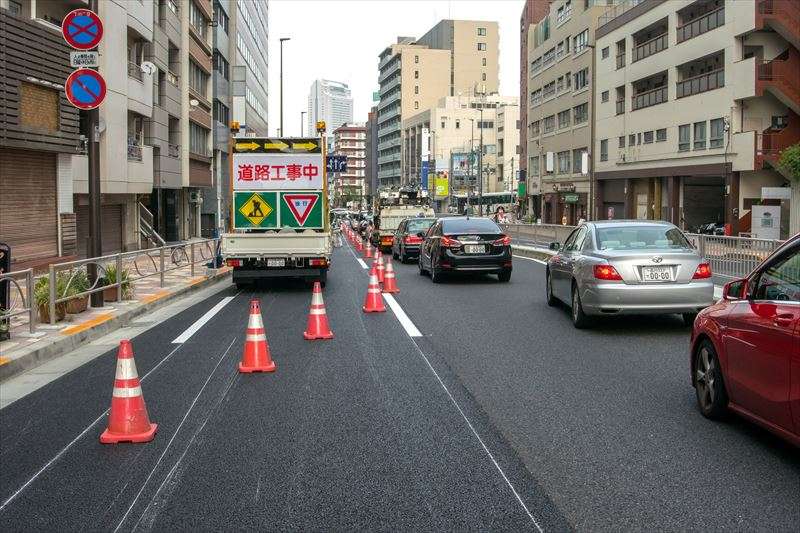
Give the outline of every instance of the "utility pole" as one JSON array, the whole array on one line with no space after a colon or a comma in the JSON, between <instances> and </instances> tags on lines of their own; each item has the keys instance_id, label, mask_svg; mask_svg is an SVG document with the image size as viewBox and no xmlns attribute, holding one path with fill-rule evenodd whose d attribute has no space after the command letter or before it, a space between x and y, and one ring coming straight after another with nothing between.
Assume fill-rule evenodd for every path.
<instances>
[{"instance_id":1,"label":"utility pole","mask_svg":"<svg viewBox=\"0 0 800 533\"><path fill-rule=\"evenodd\" d=\"M280 126L280 135L283 135L283 91L283 43L291 39L288 37L283 37L279 38L280 46L280 120L279 118Z\"/></svg>"},{"instance_id":2,"label":"utility pole","mask_svg":"<svg viewBox=\"0 0 800 533\"><path fill-rule=\"evenodd\" d=\"M99 109L96 108L88 111L88 184L89 206L89 248L88 253L89 257L97 257L102 256L101 222L101 191L100 168L100 138ZM97 278L97 265L93 263L88 263L87 270L90 286L94 286ZM91 294L91 307L103 307L103 292L99 291ZM98 0L89 0L89 9L98 14Z\"/></svg>"},{"instance_id":3,"label":"utility pole","mask_svg":"<svg viewBox=\"0 0 800 533\"><path fill-rule=\"evenodd\" d=\"M303 137L304 129L304 115L308 113L305 111L301 111L301 122L300 137Z\"/></svg>"},{"instance_id":4,"label":"utility pole","mask_svg":"<svg viewBox=\"0 0 800 533\"><path fill-rule=\"evenodd\" d=\"M483 162L482 158L484 149L483 142L483 131L484 127L483 118L483 101L481 102L480 113L479 132L480 136L479 163L478 162L479 170L479 199L480 203L479 212L480 216L484 215L482 192L483 194Z\"/></svg>"}]
</instances>

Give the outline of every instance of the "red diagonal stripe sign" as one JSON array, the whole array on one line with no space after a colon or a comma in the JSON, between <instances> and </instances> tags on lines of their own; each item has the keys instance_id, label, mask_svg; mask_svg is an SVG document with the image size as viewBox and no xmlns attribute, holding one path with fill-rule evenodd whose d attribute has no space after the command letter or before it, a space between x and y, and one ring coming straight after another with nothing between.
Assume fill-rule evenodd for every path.
<instances>
[{"instance_id":1,"label":"red diagonal stripe sign","mask_svg":"<svg viewBox=\"0 0 800 533\"><path fill-rule=\"evenodd\" d=\"M283 197L292 213L300 225L304 225L306 220L311 212L319 197L317 194L284 194Z\"/></svg>"}]
</instances>

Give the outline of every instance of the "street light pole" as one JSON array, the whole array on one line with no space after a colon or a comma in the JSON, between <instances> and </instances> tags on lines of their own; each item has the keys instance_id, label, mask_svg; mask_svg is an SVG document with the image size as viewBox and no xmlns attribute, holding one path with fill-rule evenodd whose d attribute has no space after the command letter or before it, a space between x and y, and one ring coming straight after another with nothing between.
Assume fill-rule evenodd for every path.
<instances>
[{"instance_id":1,"label":"street light pole","mask_svg":"<svg viewBox=\"0 0 800 533\"><path fill-rule=\"evenodd\" d=\"M300 137L303 137L304 133L304 115L308 113L305 111L301 111L301 124Z\"/></svg>"},{"instance_id":2,"label":"street light pole","mask_svg":"<svg viewBox=\"0 0 800 533\"><path fill-rule=\"evenodd\" d=\"M483 193L483 163L482 159L484 147L483 144L483 131L484 127L483 118L483 103L480 109L480 113L479 132L480 136L479 163L478 162L479 170L479 198L480 204L479 211L481 217L484 213L482 193Z\"/></svg>"},{"instance_id":3,"label":"street light pole","mask_svg":"<svg viewBox=\"0 0 800 533\"><path fill-rule=\"evenodd\" d=\"M97 257L102 256L101 219L102 215L101 208L100 150L100 132L99 109L97 108L88 111L88 144L87 148L88 166L89 225L89 248L88 253L89 257ZM99 291L91 294L91 307L104 307L103 291ZM94 286L97 277L97 264L89 263L86 268L90 283ZM89 5L90 10L97 13L99 9L98 0L90 0Z\"/></svg>"},{"instance_id":4,"label":"street light pole","mask_svg":"<svg viewBox=\"0 0 800 533\"><path fill-rule=\"evenodd\" d=\"M279 38L280 46L280 120L279 118L280 126L280 132L283 136L283 91L283 42L291 39L288 37Z\"/></svg>"}]
</instances>

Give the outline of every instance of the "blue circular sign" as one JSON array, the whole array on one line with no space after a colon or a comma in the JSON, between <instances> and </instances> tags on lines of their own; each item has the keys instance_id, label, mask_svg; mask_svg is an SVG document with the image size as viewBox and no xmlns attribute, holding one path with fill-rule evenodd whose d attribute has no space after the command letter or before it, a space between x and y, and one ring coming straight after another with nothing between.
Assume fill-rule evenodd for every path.
<instances>
[{"instance_id":1,"label":"blue circular sign","mask_svg":"<svg viewBox=\"0 0 800 533\"><path fill-rule=\"evenodd\" d=\"M79 50L89 50L97 47L101 40L103 35L103 26L101 21L97 14L90 10L86 9L76 9L66 15L62 22L62 34L69 45Z\"/></svg>"},{"instance_id":2,"label":"blue circular sign","mask_svg":"<svg viewBox=\"0 0 800 533\"><path fill-rule=\"evenodd\" d=\"M66 95L71 104L80 109L87 110L93 109L99 106L103 101L106 95L106 84L103 78L97 71L90 69L79 69L70 74L65 83L65 89Z\"/></svg>"}]
</instances>

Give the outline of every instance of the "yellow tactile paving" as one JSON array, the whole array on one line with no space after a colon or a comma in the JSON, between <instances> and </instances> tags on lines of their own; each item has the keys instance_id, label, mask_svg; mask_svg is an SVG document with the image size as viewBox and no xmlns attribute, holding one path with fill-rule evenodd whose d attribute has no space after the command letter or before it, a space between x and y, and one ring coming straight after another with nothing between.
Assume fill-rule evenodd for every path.
<instances>
[{"instance_id":1,"label":"yellow tactile paving","mask_svg":"<svg viewBox=\"0 0 800 533\"><path fill-rule=\"evenodd\" d=\"M143 303L150 303L160 299L170 294L170 291L163 290L153 294L140 299L139 301Z\"/></svg>"}]
</instances>

